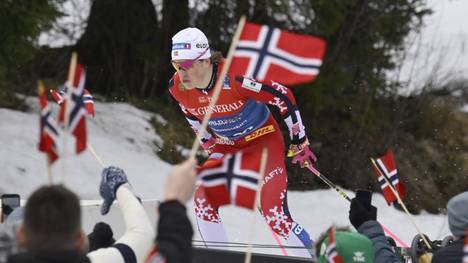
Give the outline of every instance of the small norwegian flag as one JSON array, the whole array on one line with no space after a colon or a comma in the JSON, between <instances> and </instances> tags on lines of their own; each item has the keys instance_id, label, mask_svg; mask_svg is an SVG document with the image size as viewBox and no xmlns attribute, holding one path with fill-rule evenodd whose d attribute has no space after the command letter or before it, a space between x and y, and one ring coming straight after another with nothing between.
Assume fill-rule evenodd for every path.
<instances>
[{"instance_id":1,"label":"small norwegian flag","mask_svg":"<svg viewBox=\"0 0 468 263\"><path fill-rule=\"evenodd\" d=\"M68 119L68 128L69 132L75 136L76 140L76 153L80 153L86 149L87 142L86 127L86 117L87 111L84 106L84 85L85 81L84 74L84 68L80 64L76 64L75 76L71 94L71 99L65 98L62 102L59 115L59 122L64 128L65 124L65 105L67 105Z\"/></svg>"},{"instance_id":2,"label":"small norwegian flag","mask_svg":"<svg viewBox=\"0 0 468 263\"><path fill-rule=\"evenodd\" d=\"M332 263L344 263L343 259L341 257L338 253L338 252L336 248L336 233L335 226L331 226L329 230L327 247L325 252L326 256L327 262Z\"/></svg>"},{"instance_id":3,"label":"small norwegian flag","mask_svg":"<svg viewBox=\"0 0 468 263\"><path fill-rule=\"evenodd\" d=\"M376 166L374 166L374 171L377 177L385 199L389 205L398 199L397 198L389 187L391 187L387 182L387 181L391 183L393 188L397 191L401 199L403 199L406 193L406 190L402 182L399 182L398 175L393 152L389 149L386 154L376 160Z\"/></svg>"},{"instance_id":4,"label":"small norwegian flag","mask_svg":"<svg viewBox=\"0 0 468 263\"><path fill-rule=\"evenodd\" d=\"M465 232L464 248L463 251L463 263L468 263L468 226Z\"/></svg>"},{"instance_id":5,"label":"small norwegian flag","mask_svg":"<svg viewBox=\"0 0 468 263\"><path fill-rule=\"evenodd\" d=\"M258 187L259 180L261 180L260 169L260 165L261 153L254 151L240 151L235 154L226 154L224 158L211 162L199 169L198 174L201 184L204 188L207 199L215 206L219 206L232 204L250 209L254 209L256 202L256 194Z\"/></svg>"},{"instance_id":6,"label":"small norwegian flag","mask_svg":"<svg viewBox=\"0 0 468 263\"><path fill-rule=\"evenodd\" d=\"M243 29L235 51L230 70L232 74L250 77L260 81L274 80L284 85L293 85L311 81L315 79L319 73L319 67L321 66L326 47L326 42L322 39L308 35L304 35L283 31L279 29L252 23L246 23Z\"/></svg>"},{"instance_id":7,"label":"small norwegian flag","mask_svg":"<svg viewBox=\"0 0 468 263\"><path fill-rule=\"evenodd\" d=\"M91 95L87 89L84 89L83 100L88 115L95 116L94 107L94 103L92 95ZM63 96L65 96L67 89L68 88L64 87L59 90L61 91L52 90L51 88L50 92L54 100L60 105L63 103Z\"/></svg>"},{"instance_id":8,"label":"small norwegian flag","mask_svg":"<svg viewBox=\"0 0 468 263\"><path fill-rule=\"evenodd\" d=\"M58 159L57 141L59 136L57 123L51 115L52 113L50 107L49 107L45 90L41 84L39 84L39 93L40 115L40 134L39 143L38 147L39 151L46 153L48 156L48 160L49 164L51 164Z\"/></svg>"},{"instance_id":9,"label":"small norwegian flag","mask_svg":"<svg viewBox=\"0 0 468 263\"><path fill-rule=\"evenodd\" d=\"M92 95L89 92L86 88L84 88L83 101L88 114L89 115L95 116L94 107L94 103ZM75 79L74 83L75 82L74 86L79 85L84 85L86 81L86 74L84 68L81 64L78 63L76 69ZM51 88L50 92L55 101L60 105L63 103L64 98L62 98L66 95L67 89L65 85L61 87L59 91L53 90Z\"/></svg>"}]
</instances>

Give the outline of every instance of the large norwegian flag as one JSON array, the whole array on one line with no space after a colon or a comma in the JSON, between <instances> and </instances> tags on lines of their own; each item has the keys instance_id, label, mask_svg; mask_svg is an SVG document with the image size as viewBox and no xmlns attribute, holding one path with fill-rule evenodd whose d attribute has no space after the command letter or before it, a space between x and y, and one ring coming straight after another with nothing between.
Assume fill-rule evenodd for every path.
<instances>
[{"instance_id":1,"label":"large norwegian flag","mask_svg":"<svg viewBox=\"0 0 468 263\"><path fill-rule=\"evenodd\" d=\"M76 140L76 153L80 153L86 149L87 142L86 125L86 118L87 110L85 109L84 96L84 83L85 85L84 68L79 64L77 64L76 67L74 80L71 94L71 98L64 97L64 99L61 105L59 116L59 122L64 128L65 124L65 105L67 105L68 119L68 128L69 132L75 136Z\"/></svg>"},{"instance_id":2,"label":"large norwegian flag","mask_svg":"<svg viewBox=\"0 0 468 263\"><path fill-rule=\"evenodd\" d=\"M40 116L40 130L39 143L38 147L39 151L46 153L48 157L49 164L51 164L58 159L58 155L57 142L59 134L59 130L57 124L55 120L51 115L52 114L47 98L45 90L41 84L39 84L39 94Z\"/></svg>"},{"instance_id":3,"label":"large norwegian flag","mask_svg":"<svg viewBox=\"0 0 468 263\"><path fill-rule=\"evenodd\" d=\"M338 252L336 248L336 233L335 226L331 226L329 230L328 239L328 243L326 249L325 255L326 255L327 262L332 263L344 263L344 262L342 258L338 253Z\"/></svg>"},{"instance_id":4,"label":"large norwegian flag","mask_svg":"<svg viewBox=\"0 0 468 263\"><path fill-rule=\"evenodd\" d=\"M393 188L397 191L401 199L403 199L406 193L406 190L402 182L399 181L398 177L398 173L395 162L393 152L390 150L388 150L385 155L377 159L376 160L376 166L374 166L374 171L377 177L385 199L389 205L398 199L397 198L389 187L391 187L387 182L387 181L391 183Z\"/></svg>"},{"instance_id":5,"label":"large norwegian flag","mask_svg":"<svg viewBox=\"0 0 468 263\"><path fill-rule=\"evenodd\" d=\"M234 154L227 154L221 159L209 163L203 167L198 172L198 177L201 181L201 184L204 188L206 197L212 205L219 206L231 204L251 209L255 208L256 198L256 193L259 186L259 180L261 180L260 169L260 165L261 153L256 151L240 151Z\"/></svg>"},{"instance_id":6,"label":"large norwegian flag","mask_svg":"<svg viewBox=\"0 0 468 263\"><path fill-rule=\"evenodd\" d=\"M232 74L255 78L260 81L270 80L274 80L285 85L293 85L311 81L315 79L319 73L319 67L321 66L326 46L326 42L322 39L316 37L288 32L262 25L251 23L246 23L241 34L239 41L236 48L230 70Z\"/></svg>"}]
</instances>

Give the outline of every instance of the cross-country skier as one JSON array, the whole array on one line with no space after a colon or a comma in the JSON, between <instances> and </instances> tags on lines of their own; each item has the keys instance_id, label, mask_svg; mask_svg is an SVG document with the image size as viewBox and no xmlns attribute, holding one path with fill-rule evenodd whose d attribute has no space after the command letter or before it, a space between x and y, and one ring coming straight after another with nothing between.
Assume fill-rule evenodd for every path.
<instances>
[{"instance_id":1,"label":"cross-country skier","mask_svg":"<svg viewBox=\"0 0 468 263\"><path fill-rule=\"evenodd\" d=\"M293 157L292 162L304 167L316 161L316 157L310 149L304 126L293 94L289 89L276 82L261 83L253 79L229 74L224 78L221 92L208 124L209 128L203 135L201 145L210 156L206 163L221 158L227 153L233 153L246 148L261 151L264 146L268 148L268 159L261 194L261 212L268 224L274 232L284 238L288 246L299 246L307 248L291 251L295 256L314 257L313 246L308 233L296 222L292 219L288 208L286 195L287 179L284 154L285 146L279 126L268 109L267 104L276 106L288 128L291 141L288 154ZM196 28L185 28L172 37L172 64L176 71L169 84L170 94L179 104L192 129L196 132L200 129L202 120L208 109L215 84L223 66L223 59L219 53L211 54L208 41L204 33ZM199 187L194 197L198 228L204 241L228 242L218 212L218 208L210 204L204 196L203 188Z\"/></svg>"}]
</instances>

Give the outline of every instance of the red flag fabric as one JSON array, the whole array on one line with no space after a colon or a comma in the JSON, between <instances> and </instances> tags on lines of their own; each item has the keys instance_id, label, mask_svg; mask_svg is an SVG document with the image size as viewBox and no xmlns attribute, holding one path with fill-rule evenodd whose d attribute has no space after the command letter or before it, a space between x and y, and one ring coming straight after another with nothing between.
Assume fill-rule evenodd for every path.
<instances>
[{"instance_id":1,"label":"red flag fabric","mask_svg":"<svg viewBox=\"0 0 468 263\"><path fill-rule=\"evenodd\" d=\"M308 35L303 35L279 30L279 29L252 23L246 23L243 29L235 51L232 63L230 68L230 72L236 75L241 75L253 78L260 81L274 80L284 85L293 85L301 83L313 81L318 75L326 47L326 42L320 38Z\"/></svg>"},{"instance_id":2,"label":"red flag fabric","mask_svg":"<svg viewBox=\"0 0 468 263\"><path fill-rule=\"evenodd\" d=\"M338 253L337 248L336 250L335 226L332 226L329 230L328 238L328 242L326 250L326 257L328 262L331 263L344 263L343 259L342 258Z\"/></svg>"},{"instance_id":3,"label":"red flag fabric","mask_svg":"<svg viewBox=\"0 0 468 263\"><path fill-rule=\"evenodd\" d=\"M74 84L72 88L71 98L64 97L64 99L61 105L59 116L59 123L63 126L65 126L65 105L70 104L67 106L68 116L68 128L69 132L75 136L76 140L76 153L80 153L86 149L87 142L86 125L86 117L87 111L84 106L84 85L85 81L84 72L84 67L78 63L76 67Z\"/></svg>"},{"instance_id":4,"label":"red flag fabric","mask_svg":"<svg viewBox=\"0 0 468 263\"><path fill-rule=\"evenodd\" d=\"M390 150L388 150L385 155L377 159L376 160L376 166L378 167L373 167L375 173L377 177L385 199L389 205L398 199L393 193L390 188L391 186L387 182L387 181L391 183L393 188L397 191L401 199L403 199L406 193L406 190L403 184L398 178L398 173L395 162L393 152Z\"/></svg>"},{"instance_id":5,"label":"red flag fabric","mask_svg":"<svg viewBox=\"0 0 468 263\"><path fill-rule=\"evenodd\" d=\"M232 204L250 209L255 207L258 184L261 176L259 172L260 166L260 161L261 153L253 151L240 151L235 154L227 154L221 159L208 163L198 170L198 176L205 191L205 195L212 205L219 206Z\"/></svg>"},{"instance_id":6,"label":"red flag fabric","mask_svg":"<svg viewBox=\"0 0 468 263\"><path fill-rule=\"evenodd\" d=\"M40 87L39 92L40 118L40 134L39 143L38 147L39 151L46 153L48 156L49 164L51 164L59 158L56 140L57 142L59 136L57 123L51 115L52 113L50 108L48 104L46 93L44 89Z\"/></svg>"},{"instance_id":7,"label":"red flag fabric","mask_svg":"<svg viewBox=\"0 0 468 263\"><path fill-rule=\"evenodd\" d=\"M94 103L93 98L89 91L85 88L84 89L83 99L88 115L90 115L95 116L94 107ZM75 77L74 84L75 87L81 83L84 88L84 85L86 81L86 74L84 68L81 64L77 63L77 69L75 73ZM64 97L67 91L66 86L65 86L59 90L61 91L51 90L50 91L50 92L55 101L60 105L63 103Z\"/></svg>"}]
</instances>

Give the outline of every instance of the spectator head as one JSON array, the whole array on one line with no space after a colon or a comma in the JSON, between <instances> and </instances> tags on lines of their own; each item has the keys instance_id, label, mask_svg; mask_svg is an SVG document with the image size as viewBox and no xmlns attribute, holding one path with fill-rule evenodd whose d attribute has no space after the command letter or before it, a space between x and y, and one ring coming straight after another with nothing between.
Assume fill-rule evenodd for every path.
<instances>
[{"instance_id":1,"label":"spectator head","mask_svg":"<svg viewBox=\"0 0 468 263\"><path fill-rule=\"evenodd\" d=\"M81 213L79 201L76 195L62 185L54 185L52 186L44 186L35 191L30 197L26 204L24 211L23 224L18 233L18 238L21 245L30 251L41 251L74 250L83 251L86 245L86 237L81 228Z\"/></svg>"},{"instance_id":2,"label":"spectator head","mask_svg":"<svg viewBox=\"0 0 468 263\"><path fill-rule=\"evenodd\" d=\"M455 237L460 237L465 235L464 232L468 225L468 190L451 198L447 205L448 218L448 222L450 230Z\"/></svg>"},{"instance_id":3,"label":"spectator head","mask_svg":"<svg viewBox=\"0 0 468 263\"><path fill-rule=\"evenodd\" d=\"M335 233L335 241L336 251L341 258L342 258L344 263L360 262L365 263L370 263L374 262L374 255L372 241L364 235L358 233L346 231L337 230ZM328 262L327 257L327 248L329 241L329 235L330 231L326 231L328 232L323 234L318 240L316 249L318 258L317 263L323 263Z\"/></svg>"}]
</instances>

